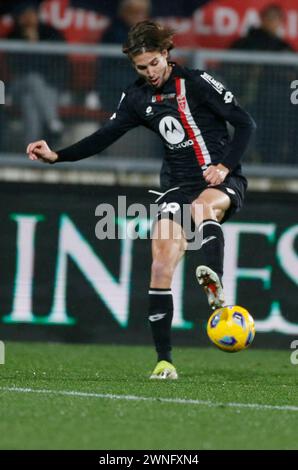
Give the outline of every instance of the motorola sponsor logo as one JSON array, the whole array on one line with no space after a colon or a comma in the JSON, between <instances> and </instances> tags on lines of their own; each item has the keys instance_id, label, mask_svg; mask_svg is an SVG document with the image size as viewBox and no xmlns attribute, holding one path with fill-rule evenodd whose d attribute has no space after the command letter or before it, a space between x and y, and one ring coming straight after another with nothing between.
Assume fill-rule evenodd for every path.
<instances>
[{"instance_id":1,"label":"motorola sponsor logo","mask_svg":"<svg viewBox=\"0 0 298 470\"><path fill-rule=\"evenodd\" d=\"M161 134L164 138L169 144L174 145L180 144L184 140L185 136L185 132L180 122L175 118L171 116L164 116L166 117L162 118L159 124L159 130Z\"/></svg>"}]
</instances>

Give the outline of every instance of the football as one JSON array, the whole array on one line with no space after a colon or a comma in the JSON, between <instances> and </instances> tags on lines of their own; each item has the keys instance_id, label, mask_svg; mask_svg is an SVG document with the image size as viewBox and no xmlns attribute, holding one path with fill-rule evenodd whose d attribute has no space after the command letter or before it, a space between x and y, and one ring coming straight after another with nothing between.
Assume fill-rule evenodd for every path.
<instances>
[{"instance_id":1,"label":"football","mask_svg":"<svg viewBox=\"0 0 298 470\"><path fill-rule=\"evenodd\" d=\"M233 306L227 306L217 309L209 318L207 326L207 333L211 341L220 349L227 352L238 352L248 347L253 341L255 334L255 327L253 318L245 308L237 305Z\"/></svg>"}]
</instances>

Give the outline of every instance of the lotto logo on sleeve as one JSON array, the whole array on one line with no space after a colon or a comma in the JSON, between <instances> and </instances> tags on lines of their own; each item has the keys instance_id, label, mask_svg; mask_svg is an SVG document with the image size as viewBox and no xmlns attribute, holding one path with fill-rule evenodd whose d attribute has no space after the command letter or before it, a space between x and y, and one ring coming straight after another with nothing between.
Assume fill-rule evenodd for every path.
<instances>
[{"instance_id":1,"label":"lotto logo on sleeve","mask_svg":"<svg viewBox=\"0 0 298 470\"><path fill-rule=\"evenodd\" d=\"M224 96L224 99L225 103L231 103L233 101L234 95L229 91L227 91Z\"/></svg>"}]
</instances>

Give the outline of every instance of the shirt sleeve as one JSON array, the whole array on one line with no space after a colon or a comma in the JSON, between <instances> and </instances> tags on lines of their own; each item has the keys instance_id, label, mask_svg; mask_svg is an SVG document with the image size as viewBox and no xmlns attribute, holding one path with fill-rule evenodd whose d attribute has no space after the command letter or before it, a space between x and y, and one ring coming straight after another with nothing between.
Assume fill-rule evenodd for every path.
<instances>
[{"instance_id":1,"label":"shirt sleeve","mask_svg":"<svg viewBox=\"0 0 298 470\"><path fill-rule=\"evenodd\" d=\"M243 154L247 147L252 134L256 128L255 122L248 112L243 109L237 102L232 92L226 89L224 85L205 72L201 72L198 80L200 100L216 114L232 125L234 129L234 134L230 146L230 150L222 162L223 165L232 170L238 165Z\"/></svg>"},{"instance_id":2,"label":"shirt sleeve","mask_svg":"<svg viewBox=\"0 0 298 470\"><path fill-rule=\"evenodd\" d=\"M123 93L116 111L106 123L99 130L74 144L63 149L56 151L58 158L57 162L77 161L99 153L115 142L117 140L130 129L138 126L141 122L130 101L130 97L127 93Z\"/></svg>"}]
</instances>

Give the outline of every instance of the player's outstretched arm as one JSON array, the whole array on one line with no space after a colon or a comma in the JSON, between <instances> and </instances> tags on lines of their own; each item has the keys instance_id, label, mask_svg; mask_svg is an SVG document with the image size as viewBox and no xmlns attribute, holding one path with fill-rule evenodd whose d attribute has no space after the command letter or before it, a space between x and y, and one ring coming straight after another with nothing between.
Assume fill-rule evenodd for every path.
<instances>
[{"instance_id":1,"label":"player's outstretched arm","mask_svg":"<svg viewBox=\"0 0 298 470\"><path fill-rule=\"evenodd\" d=\"M58 157L57 153L51 150L45 140L40 140L29 144L27 147L26 153L27 153L30 160L39 160L43 162L44 163L53 163L57 161Z\"/></svg>"},{"instance_id":2,"label":"player's outstretched arm","mask_svg":"<svg viewBox=\"0 0 298 470\"><path fill-rule=\"evenodd\" d=\"M133 105L130 101L127 93L124 92L116 112L99 130L75 143L65 148L54 151L50 149L45 140L37 141L29 144L27 148L27 153L30 160L39 160L43 162L52 164L60 162L73 162L87 158L94 155L98 154L111 145L129 130L143 123L135 111Z\"/></svg>"}]
</instances>

